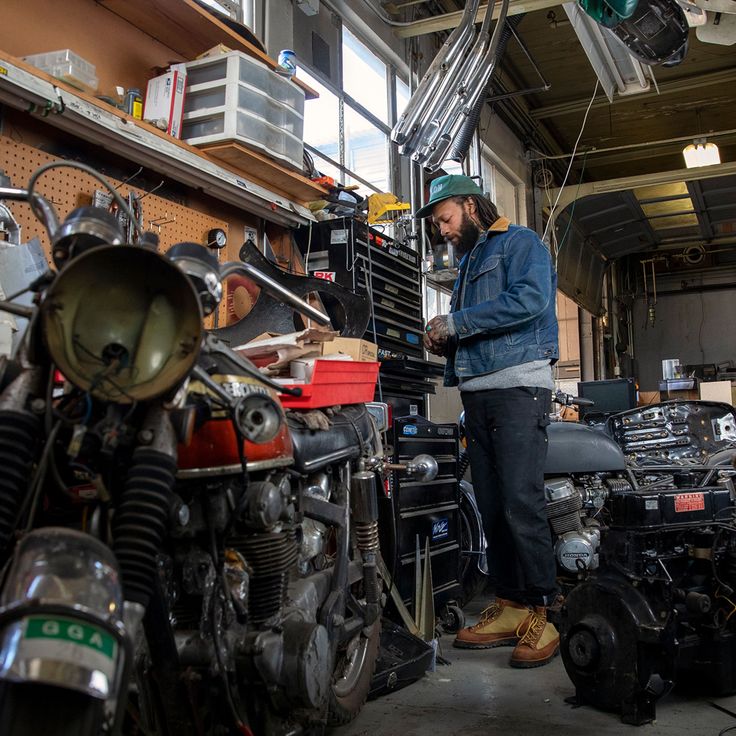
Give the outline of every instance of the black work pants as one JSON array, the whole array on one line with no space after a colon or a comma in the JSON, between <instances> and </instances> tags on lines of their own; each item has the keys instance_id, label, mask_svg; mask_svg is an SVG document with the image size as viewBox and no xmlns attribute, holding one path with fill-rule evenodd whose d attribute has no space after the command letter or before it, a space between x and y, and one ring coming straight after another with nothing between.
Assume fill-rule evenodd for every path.
<instances>
[{"instance_id":1,"label":"black work pants","mask_svg":"<svg viewBox=\"0 0 736 736\"><path fill-rule=\"evenodd\" d=\"M543 476L547 447L546 430L551 393L548 389L519 387L461 393L465 412L465 425L474 491L481 514L487 542L487 553L490 581L497 596L521 603L539 606L549 604L557 592L555 563L550 529L547 518Z\"/></svg>"}]
</instances>

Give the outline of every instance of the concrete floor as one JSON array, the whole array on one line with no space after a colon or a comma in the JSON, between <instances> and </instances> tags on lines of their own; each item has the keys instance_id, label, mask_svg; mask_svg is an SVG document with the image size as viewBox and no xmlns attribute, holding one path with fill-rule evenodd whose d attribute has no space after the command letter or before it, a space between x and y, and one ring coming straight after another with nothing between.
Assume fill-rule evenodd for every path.
<instances>
[{"instance_id":1,"label":"concrete floor","mask_svg":"<svg viewBox=\"0 0 736 736\"><path fill-rule=\"evenodd\" d=\"M453 635L444 635L441 640L441 655L452 663L448 666L439 666L419 681L399 691L369 702L353 724L332 731L331 736L487 736L494 734L510 734L514 736L604 736L623 734L647 736L717 736L725 728L733 726L736 735L736 697L706 699L671 694L658 702L656 722L639 727L622 724L617 715L596 710L591 707L574 708L563 701L575 693L559 656L547 666L529 670L516 670L507 666L511 648L476 651L452 648ZM469 623L475 622L483 605L482 601L472 603L466 611Z\"/></svg>"}]
</instances>

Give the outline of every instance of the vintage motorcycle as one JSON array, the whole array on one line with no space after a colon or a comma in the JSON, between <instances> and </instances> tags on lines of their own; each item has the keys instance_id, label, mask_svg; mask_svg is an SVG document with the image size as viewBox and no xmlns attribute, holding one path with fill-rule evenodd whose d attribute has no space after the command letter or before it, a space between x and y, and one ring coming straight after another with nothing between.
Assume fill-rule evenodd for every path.
<instances>
[{"instance_id":1,"label":"vintage motorcycle","mask_svg":"<svg viewBox=\"0 0 736 736\"><path fill-rule=\"evenodd\" d=\"M592 423L552 421L547 428L548 450L544 472L547 509L560 585L567 591L573 587L583 574L598 567L602 531L609 519L608 501L612 496L633 491L663 492L677 488L724 484L735 472L731 466L736 452L736 418L731 407L711 402L664 402L652 406L622 412ZM471 483L461 480L464 558L462 581L466 601L483 588L485 574L483 533ZM595 405L591 400L556 391L552 400L563 407ZM460 464L462 478L469 465L469 458L464 451Z\"/></svg>"},{"instance_id":2,"label":"vintage motorcycle","mask_svg":"<svg viewBox=\"0 0 736 736\"><path fill-rule=\"evenodd\" d=\"M272 381L202 326L203 316L217 308L226 274L239 270L277 298L323 325L327 317L248 264L221 265L201 246L184 242L160 256L151 233L139 232L139 246L124 245L116 218L90 207L75 210L60 225L51 204L33 190L45 166L32 177L27 190L2 188L0 199L26 199L48 230L56 269L30 284L36 300L32 307L2 300L0 308L30 321L14 359L0 361L0 553L4 564L0 590L0 720L3 734L97 735L102 734L308 734L354 718L366 699L378 651L383 594L377 567L378 544L376 482L384 466L380 429L364 404L286 413L277 396L299 393ZM63 162L94 174L112 193L124 213L127 205L101 177L84 165Z\"/></svg>"},{"instance_id":3,"label":"vintage motorcycle","mask_svg":"<svg viewBox=\"0 0 736 736\"><path fill-rule=\"evenodd\" d=\"M633 479L628 471L623 453L614 441L600 432L579 423L550 422L547 428L548 450L544 471L544 477L547 511L560 583L567 589L574 584L579 572L597 567L601 525L598 517L611 488L629 487ZM462 598L466 603L484 588L486 581L485 538L472 484L463 478L471 462L467 452L463 449L459 463L460 475L463 564L461 572ZM563 406L583 406L593 404L589 400L558 392L553 395L553 400ZM461 413L460 422L462 438L464 421Z\"/></svg>"}]
</instances>

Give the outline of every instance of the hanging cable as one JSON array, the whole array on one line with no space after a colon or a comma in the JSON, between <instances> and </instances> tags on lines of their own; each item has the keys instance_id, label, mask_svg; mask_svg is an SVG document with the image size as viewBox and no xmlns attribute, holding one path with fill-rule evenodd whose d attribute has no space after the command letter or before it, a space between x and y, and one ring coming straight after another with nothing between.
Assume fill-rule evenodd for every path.
<instances>
[{"instance_id":1,"label":"hanging cable","mask_svg":"<svg viewBox=\"0 0 736 736\"><path fill-rule=\"evenodd\" d=\"M587 151L583 157L583 162L580 174L580 178L578 184L570 213L568 222L563 236L555 250L554 257L554 261L555 271L557 271L557 266L560 253L565 242L571 226L572 224L575 207L585 169L587 155Z\"/></svg>"},{"instance_id":2,"label":"hanging cable","mask_svg":"<svg viewBox=\"0 0 736 736\"><path fill-rule=\"evenodd\" d=\"M572 168L578 146L585 128L589 113L596 96L600 82L597 80L594 90L585 113L583 121L570 158L570 162L561 185L558 192L557 197L548 218L547 224L541 239L545 242L548 230L554 218L556 208Z\"/></svg>"}]
</instances>

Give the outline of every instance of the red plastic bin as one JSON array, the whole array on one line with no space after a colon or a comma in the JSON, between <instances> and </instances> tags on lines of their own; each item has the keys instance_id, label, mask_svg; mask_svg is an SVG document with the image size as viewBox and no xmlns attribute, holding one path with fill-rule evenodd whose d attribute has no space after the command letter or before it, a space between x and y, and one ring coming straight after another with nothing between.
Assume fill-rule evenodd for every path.
<instances>
[{"instance_id":1,"label":"red plastic bin","mask_svg":"<svg viewBox=\"0 0 736 736\"><path fill-rule=\"evenodd\" d=\"M308 409L368 402L373 400L379 368L379 362L371 362L319 360L315 362L311 382L307 384L289 384L290 388L300 387L303 395L297 397L281 393L280 400L285 408Z\"/></svg>"}]
</instances>

